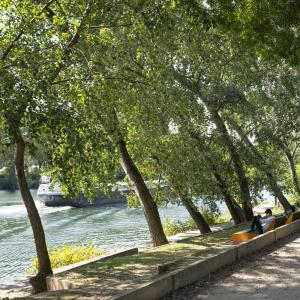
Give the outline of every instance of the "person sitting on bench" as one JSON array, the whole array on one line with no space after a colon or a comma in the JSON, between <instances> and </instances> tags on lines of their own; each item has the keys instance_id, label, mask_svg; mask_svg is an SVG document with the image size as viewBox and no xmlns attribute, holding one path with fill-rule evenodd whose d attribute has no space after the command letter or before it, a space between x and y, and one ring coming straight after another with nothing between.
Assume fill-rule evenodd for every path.
<instances>
[{"instance_id":1,"label":"person sitting on bench","mask_svg":"<svg viewBox=\"0 0 300 300\"><path fill-rule=\"evenodd\" d=\"M267 209L265 212L266 216L265 217L261 217L261 215L255 216L252 222L250 232L254 232L253 233L257 232L261 234L267 231L270 225L275 218L272 214L272 213L271 209Z\"/></svg>"}]
</instances>

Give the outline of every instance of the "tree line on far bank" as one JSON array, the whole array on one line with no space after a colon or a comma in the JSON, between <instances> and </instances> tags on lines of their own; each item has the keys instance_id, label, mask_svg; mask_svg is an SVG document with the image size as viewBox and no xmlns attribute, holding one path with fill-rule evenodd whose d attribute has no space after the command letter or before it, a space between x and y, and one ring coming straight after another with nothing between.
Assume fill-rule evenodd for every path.
<instances>
[{"instance_id":1,"label":"tree line on far bank","mask_svg":"<svg viewBox=\"0 0 300 300\"><path fill-rule=\"evenodd\" d=\"M14 160L9 158L2 158L0 161L0 190L4 190L6 191L13 192L17 190L18 189L18 185L17 180L15 169ZM30 189L37 189L39 185L40 175L40 170L38 166L36 165L31 165L29 166L25 166L27 177L28 185Z\"/></svg>"},{"instance_id":2,"label":"tree line on far bank","mask_svg":"<svg viewBox=\"0 0 300 300\"><path fill-rule=\"evenodd\" d=\"M201 198L213 209L218 199L223 199L236 224L252 219L254 202L262 190L268 190L275 196L286 210L290 209L289 194L297 200L300 195L298 172L299 162L299 44L299 4L291 1L282 6L279 2L269 5L267 1L225 1L221 0L207 1L164 0L150 1L89 1L49 0L45 1L6 1L1 3L0 52L0 124L1 148L5 152L14 147L14 163L21 193L33 231L38 260L38 274L30 280L37 292L46 289L45 278L52 273L42 222L30 193L24 165L26 151L36 153L40 144L47 152L45 168L53 180L59 182L64 190L74 197L81 191L92 198L99 188L108 190L121 166L144 212L154 247L167 243L157 207L161 203L176 202L184 205L202 233L210 232L210 228L200 212L194 199ZM158 189L152 194L144 181L145 176L152 183L155 179L167 186L168 190Z\"/></svg>"}]
</instances>

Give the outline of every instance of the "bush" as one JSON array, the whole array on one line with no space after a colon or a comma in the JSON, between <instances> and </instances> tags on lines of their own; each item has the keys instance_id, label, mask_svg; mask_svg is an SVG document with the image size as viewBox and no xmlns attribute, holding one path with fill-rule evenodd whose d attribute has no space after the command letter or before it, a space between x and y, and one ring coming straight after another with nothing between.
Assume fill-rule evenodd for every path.
<instances>
[{"instance_id":1,"label":"bush","mask_svg":"<svg viewBox=\"0 0 300 300\"><path fill-rule=\"evenodd\" d=\"M229 216L220 215L218 216L217 217L215 221L215 224L221 223L225 223L230 221L232 218Z\"/></svg>"},{"instance_id":2,"label":"bush","mask_svg":"<svg viewBox=\"0 0 300 300\"><path fill-rule=\"evenodd\" d=\"M166 218L163 224L163 228L165 233L167 236L174 235L178 233L184 232L190 230L196 230L197 228L196 224L195 223L192 219L189 219L185 221L178 221L180 220L175 221L175 222L168 218Z\"/></svg>"},{"instance_id":3,"label":"bush","mask_svg":"<svg viewBox=\"0 0 300 300\"><path fill-rule=\"evenodd\" d=\"M216 213L205 210L201 211L201 213L204 218L209 225L217 224L220 223L224 223L230 221L231 217L227 216L220 215Z\"/></svg>"},{"instance_id":4,"label":"bush","mask_svg":"<svg viewBox=\"0 0 300 300\"><path fill-rule=\"evenodd\" d=\"M64 245L61 247L56 246L52 249L48 249L50 260L53 269L68 265L85 260L101 255L103 255L106 253L104 250L96 248L94 244L89 244L85 245L80 245L76 246L72 245ZM33 274L37 273L38 269L38 258L34 258L32 261L32 267L27 270L27 274Z\"/></svg>"},{"instance_id":5,"label":"bush","mask_svg":"<svg viewBox=\"0 0 300 300\"><path fill-rule=\"evenodd\" d=\"M166 218L163 223L163 227L164 231L167 236L173 235L190 230L196 230L198 229L196 223L190 218L185 221L174 221L168 218ZM202 211L201 213L207 222L207 223L211 225L213 224L222 223L230 221L230 217L219 215L206 211Z\"/></svg>"}]
</instances>

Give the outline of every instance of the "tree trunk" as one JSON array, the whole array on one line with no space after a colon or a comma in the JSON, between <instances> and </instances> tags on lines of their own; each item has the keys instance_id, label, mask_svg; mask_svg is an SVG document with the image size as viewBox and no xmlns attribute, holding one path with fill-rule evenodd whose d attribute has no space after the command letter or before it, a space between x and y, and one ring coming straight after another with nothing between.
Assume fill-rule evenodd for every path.
<instances>
[{"instance_id":1,"label":"tree trunk","mask_svg":"<svg viewBox=\"0 0 300 300\"><path fill-rule=\"evenodd\" d=\"M209 233L211 232L211 230L208 224L192 201L192 200L186 197L182 196L180 198L185 207L189 213L193 220L196 224L199 230L202 234Z\"/></svg>"},{"instance_id":2,"label":"tree trunk","mask_svg":"<svg viewBox=\"0 0 300 300\"><path fill-rule=\"evenodd\" d=\"M252 220L253 216L253 211L252 211L248 180L244 171L240 157L233 144L230 137L226 127L223 121L218 112L205 97L201 92L201 88L197 82L191 80L185 76L173 69L173 74L176 80L186 88L193 92L196 96L200 97L203 102L208 110L210 114L212 122L215 124L222 137L224 144L228 150L231 156L237 177L238 183L240 188L242 205L247 220Z\"/></svg>"},{"instance_id":3,"label":"tree trunk","mask_svg":"<svg viewBox=\"0 0 300 300\"><path fill-rule=\"evenodd\" d=\"M288 162L291 174L294 187L295 190L298 195L299 198L300 196L300 186L298 177L295 165L295 163L293 155L290 150L287 143L283 140L280 138L276 136L275 136L269 129L268 134L272 140L284 154L286 156L287 162Z\"/></svg>"},{"instance_id":4,"label":"tree trunk","mask_svg":"<svg viewBox=\"0 0 300 300\"><path fill-rule=\"evenodd\" d=\"M213 162L211 158L207 154L204 149L199 138L196 134L190 132L190 136L195 140L197 144L196 144L199 151L204 158L217 182L217 185L220 191L224 198L227 207L236 225L246 221L246 218L243 211L237 202L234 200L229 191L226 183L218 171L216 166Z\"/></svg>"},{"instance_id":5,"label":"tree trunk","mask_svg":"<svg viewBox=\"0 0 300 300\"><path fill-rule=\"evenodd\" d=\"M292 155L289 150L285 153L285 154L287 158L290 168L290 170L294 186L294 188L298 195L299 198L300 196L300 188L299 181L296 169L294 160Z\"/></svg>"},{"instance_id":6,"label":"tree trunk","mask_svg":"<svg viewBox=\"0 0 300 300\"><path fill-rule=\"evenodd\" d=\"M291 208L290 204L283 194L277 183L277 182L270 170L261 154L260 154L239 125L232 119L228 120L238 134L239 134L240 138L251 151L253 155L254 161L257 167L264 172L268 180L270 186L274 193L275 197L277 197L279 201L282 205L285 211L287 211L291 210Z\"/></svg>"},{"instance_id":7,"label":"tree trunk","mask_svg":"<svg viewBox=\"0 0 300 300\"><path fill-rule=\"evenodd\" d=\"M286 144L283 142L281 140L279 145L286 157L289 165L293 183L294 187L295 190L299 197L300 197L300 186L298 177L293 156L290 150Z\"/></svg>"},{"instance_id":8,"label":"tree trunk","mask_svg":"<svg viewBox=\"0 0 300 300\"><path fill-rule=\"evenodd\" d=\"M239 205L233 198L228 190L228 189L227 185L225 181L220 175L217 170L215 165L213 163L211 167L214 176L217 182L217 184L220 190L223 195L226 205L235 223L235 224L239 224L245 222L246 220L245 214Z\"/></svg>"},{"instance_id":9,"label":"tree trunk","mask_svg":"<svg viewBox=\"0 0 300 300\"><path fill-rule=\"evenodd\" d=\"M162 225L157 206L152 197L138 169L132 160L129 154L124 140L119 140L117 143L117 148L119 155L121 164L123 169L129 178L133 185L135 191L144 210L144 212L149 228L150 233L152 240L154 246L159 246L168 243L167 239L164 233Z\"/></svg>"},{"instance_id":10,"label":"tree trunk","mask_svg":"<svg viewBox=\"0 0 300 300\"><path fill-rule=\"evenodd\" d=\"M26 179L24 168L25 143L20 132L16 137L15 142L16 147L15 160L15 164L16 168L19 187L24 204L26 208L33 232L36 249L38 260L38 274L30 280L31 283L34 289L35 293L41 292L47 290L46 281L46 276L53 274L49 257L46 242L44 231L40 217L37 209L33 199L30 193Z\"/></svg>"},{"instance_id":11,"label":"tree trunk","mask_svg":"<svg viewBox=\"0 0 300 300\"><path fill-rule=\"evenodd\" d=\"M243 168L241 159L233 143L232 142L227 129L222 119L219 114L216 110L211 108L207 105L213 122L221 134L224 144L227 148L231 156L231 157L237 177L239 186L240 187L241 195L242 206L245 213L246 218L248 221L253 219L253 213L251 205L251 200L250 196L248 180L246 176Z\"/></svg>"},{"instance_id":12,"label":"tree trunk","mask_svg":"<svg viewBox=\"0 0 300 300\"><path fill-rule=\"evenodd\" d=\"M245 216L244 212L237 202L232 198L231 194L224 191L224 194L223 194L226 205L233 219L235 224L237 225L247 221Z\"/></svg>"}]
</instances>

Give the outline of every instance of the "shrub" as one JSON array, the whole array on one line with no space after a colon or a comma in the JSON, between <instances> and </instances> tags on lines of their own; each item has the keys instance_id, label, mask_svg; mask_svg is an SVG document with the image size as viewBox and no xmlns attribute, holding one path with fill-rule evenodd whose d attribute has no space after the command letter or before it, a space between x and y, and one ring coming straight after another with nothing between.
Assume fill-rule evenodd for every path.
<instances>
[{"instance_id":1,"label":"shrub","mask_svg":"<svg viewBox=\"0 0 300 300\"><path fill-rule=\"evenodd\" d=\"M209 225L210 225L227 222L230 221L231 217L229 216L220 215L216 213L208 211L209 210L202 210L201 213L204 218Z\"/></svg>"},{"instance_id":2,"label":"shrub","mask_svg":"<svg viewBox=\"0 0 300 300\"><path fill-rule=\"evenodd\" d=\"M106 253L104 250L96 248L94 244L89 244L85 245L76 245L78 246L70 245L64 245L61 247L56 246L52 249L48 249L50 260L53 269L57 268L78 262L92 258L100 255L104 255ZM38 269L38 259L33 257L32 262L32 266L27 271L28 274L33 274L37 273Z\"/></svg>"},{"instance_id":3,"label":"shrub","mask_svg":"<svg viewBox=\"0 0 300 300\"><path fill-rule=\"evenodd\" d=\"M190 230L195 230L198 228L192 219L189 219L185 221L178 221L180 220L174 221L168 218L167 217L163 223L163 227L164 231L167 236L174 235L178 233L184 232Z\"/></svg>"},{"instance_id":4,"label":"shrub","mask_svg":"<svg viewBox=\"0 0 300 300\"><path fill-rule=\"evenodd\" d=\"M163 227L164 231L167 236L173 235L190 230L198 230L197 226L194 221L190 218L184 221L174 221L168 218L166 218L163 223ZM230 221L230 217L219 215L206 211L202 211L201 213L207 222L207 223L211 225L213 224L222 223Z\"/></svg>"}]
</instances>

